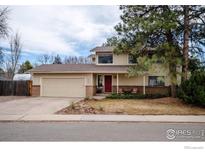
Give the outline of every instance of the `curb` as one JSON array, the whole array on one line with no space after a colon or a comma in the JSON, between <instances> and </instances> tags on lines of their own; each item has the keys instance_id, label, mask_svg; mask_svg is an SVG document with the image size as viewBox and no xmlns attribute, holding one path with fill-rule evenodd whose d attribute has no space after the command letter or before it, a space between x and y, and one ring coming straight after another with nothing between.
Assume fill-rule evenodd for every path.
<instances>
[{"instance_id":1,"label":"curb","mask_svg":"<svg viewBox=\"0 0 205 154\"><path fill-rule=\"evenodd\" d=\"M162 122L171 123L205 123L205 116L177 116L173 115L169 116L165 115L156 116L150 115L138 115L140 116L132 115L24 115L26 116L20 115L3 115L5 116L0 116L0 122L159 122L164 123Z\"/></svg>"}]
</instances>

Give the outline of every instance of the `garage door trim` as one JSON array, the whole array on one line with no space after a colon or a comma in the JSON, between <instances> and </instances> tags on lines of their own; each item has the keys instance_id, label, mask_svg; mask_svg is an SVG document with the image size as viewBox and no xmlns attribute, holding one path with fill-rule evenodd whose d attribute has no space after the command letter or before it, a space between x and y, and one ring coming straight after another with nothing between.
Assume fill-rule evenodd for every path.
<instances>
[{"instance_id":1,"label":"garage door trim","mask_svg":"<svg viewBox=\"0 0 205 154\"><path fill-rule=\"evenodd\" d=\"M46 79L83 79L84 81L83 88L84 86L84 96L83 97L87 96L86 95L86 87L85 89L86 85L86 78L84 77L40 77L40 96L43 96L43 80Z\"/></svg>"}]
</instances>

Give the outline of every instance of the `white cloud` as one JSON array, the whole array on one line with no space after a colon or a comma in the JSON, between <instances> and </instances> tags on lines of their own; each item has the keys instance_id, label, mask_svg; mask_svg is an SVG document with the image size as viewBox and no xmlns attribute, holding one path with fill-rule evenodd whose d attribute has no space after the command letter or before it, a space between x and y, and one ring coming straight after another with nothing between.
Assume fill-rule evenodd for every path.
<instances>
[{"instance_id":1,"label":"white cloud","mask_svg":"<svg viewBox=\"0 0 205 154\"><path fill-rule=\"evenodd\" d=\"M92 48L91 45L99 45L105 41L106 37L111 35L113 31L113 27L119 20L119 11L117 6L15 6L11 7L10 20L10 26L14 31L18 30L21 34L23 43L23 49L29 52L36 53L53 53L53 52L61 54L80 55L80 51L76 51L79 47L83 48L83 46Z\"/></svg>"}]
</instances>

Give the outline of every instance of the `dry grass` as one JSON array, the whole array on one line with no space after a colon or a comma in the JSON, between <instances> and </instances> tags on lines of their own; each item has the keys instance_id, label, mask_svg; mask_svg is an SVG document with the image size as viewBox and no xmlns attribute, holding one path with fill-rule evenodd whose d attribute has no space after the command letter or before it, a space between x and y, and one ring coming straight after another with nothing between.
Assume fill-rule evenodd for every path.
<instances>
[{"instance_id":1,"label":"dry grass","mask_svg":"<svg viewBox=\"0 0 205 154\"><path fill-rule=\"evenodd\" d=\"M58 112L60 114L119 114L140 115L205 115L205 108L202 108L194 106L189 105L180 101L179 99L167 97L168 98L152 99L112 99L94 100L90 100L82 101L72 105L72 107L68 107Z\"/></svg>"}]
</instances>

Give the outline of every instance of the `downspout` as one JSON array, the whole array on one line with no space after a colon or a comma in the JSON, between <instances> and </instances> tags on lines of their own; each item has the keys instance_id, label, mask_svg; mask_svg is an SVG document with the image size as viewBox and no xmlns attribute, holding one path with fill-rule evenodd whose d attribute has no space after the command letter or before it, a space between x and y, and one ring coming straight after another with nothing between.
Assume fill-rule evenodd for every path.
<instances>
[{"instance_id":1,"label":"downspout","mask_svg":"<svg viewBox=\"0 0 205 154\"><path fill-rule=\"evenodd\" d=\"M145 96L146 92L146 91L145 87L146 89L145 84L146 79L145 81L145 75L143 75L143 93Z\"/></svg>"}]
</instances>

